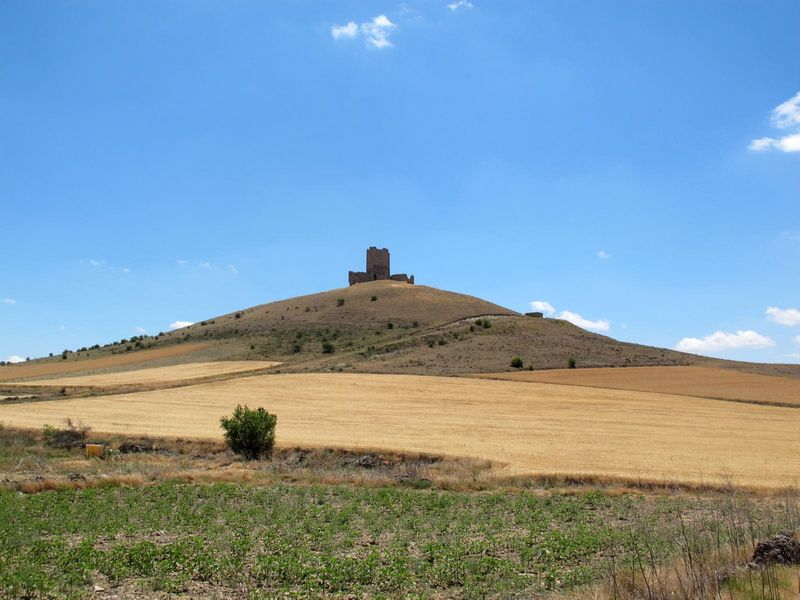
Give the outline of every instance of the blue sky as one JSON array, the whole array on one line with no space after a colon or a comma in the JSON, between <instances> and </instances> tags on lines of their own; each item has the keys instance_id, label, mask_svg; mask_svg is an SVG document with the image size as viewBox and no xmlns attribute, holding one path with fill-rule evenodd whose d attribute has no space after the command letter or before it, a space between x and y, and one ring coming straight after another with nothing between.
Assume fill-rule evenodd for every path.
<instances>
[{"instance_id":1,"label":"blue sky","mask_svg":"<svg viewBox=\"0 0 800 600\"><path fill-rule=\"evenodd\" d=\"M6 0L0 4L0 215L4 252L0 267L0 358L33 356L167 329L175 321L194 321L267 301L344 286L348 269L361 269L367 245L388 246L395 271L415 273L419 283L471 294L523 311L534 303L620 339L746 360L800 362L800 38L800 3L793 1L504 1L322 2L247 0L140 0L136 2Z\"/></svg>"}]
</instances>

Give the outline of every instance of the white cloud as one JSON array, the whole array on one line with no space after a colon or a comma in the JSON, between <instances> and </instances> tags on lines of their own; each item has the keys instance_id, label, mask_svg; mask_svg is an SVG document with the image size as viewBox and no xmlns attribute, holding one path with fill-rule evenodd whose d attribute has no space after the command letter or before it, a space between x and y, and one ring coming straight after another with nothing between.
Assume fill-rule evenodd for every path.
<instances>
[{"instance_id":1,"label":"white cloud","mask_svg":"<svg viewBox=\"0 0 800 600\"><path fill-rule=\"evenodd\" d=\"M460 9L473 9L473 4L468 0L457 0L446 5L452 11L456 11Z\"/></svg>"},{"instance_id":2,"label":"white cloud","mask_svg":"<svg viewBox=\"0 0 800 600\"><path fill-rule=\"evenodd\" d=\"M766 311L767 317L772 321L785 326L795 326L800 325L800 310L795 308L782 309L777 307L768 307Z\"/></svg>"},{"instance_id":3,"label":"white cloud","mask_svg":"<svg viewBox=\"0 0 800 600\"><path fill-rule=\"evenodd\" d=\"M551 315L555 313L555 309L549 302L545 301L538 300L530 302L531 307L535 310L547 315Z\"/></svg>"},{"instance_id":4,"label":"white cloud","mask_svg":"<svg viewBox=\"0 0 800 600\"><path fill-rule=\"evenodd\" d=\"M18 363L25 362L25 359L17 355L10 355L6 360L6 362L14 364L14 363Z\"/></svg>"},{"instance_id":5,"label":"white cloud","mask_svg":"<svg viewBox=\"0 0 800 600\"><path fill-rule=\"evenodd\" d=\"M772 123L777 127L783 129L800 126L800 91L794 97L781 104L773 110L772 117Z\"/></svg>"},{"instance_id":6,"label":"white cloud","mask_svg":"<svg viewBox=\"0 0 800 600\"><path fill-rule=\"evenodd\" d=\"M2 301L2 303L10 305L12 305L16 304L16 300L12 298L3 298Z\"/></svg>"},{"instance_id":7,"label":"white cloud","mask_svg":"<svg viewBox=\"0 0 800 600\"><path fill-rule=\"evenodd\" d=\"M179 259L175 262L180 265L186 265L190 262L187 260Z\"/></svg>"},{"instance_id":8,"label":"white cloud","mask_svg":"<svg viewBox=\"0 0 800 600\"><path fill-rule=\"evenodd\" d=\"M762 152L771 149L776 149L787 153L794 152L800 152L800 133L785 136L778 139L767 137L757 139L752 141L748 147L751 151Z\"/></svg>"},{"instance_id":9,"label":"white cloud","mask_svg":"<svg viewBox=\"0 0 800 600\"><path fill-rule=\"evenodd\" d=\"M228 264L227 269L235 275L237 275L239 274L239 270L233 265L229 265Z\"/></svg>"},{"instance_id":10,"label":"white cloud","mask_svg":"<svg viewBox=\"0 0 800 600\"><path fill-rule=\"evenodd\" d=\"M774 341L770 338L751 330L740 330L735 333L717 331L702 338L687 337L680 340L675 348L682 351L691 352L711 352L742 348L765 348L774 346Z\"/></svg>"},{"instance_id":11,"label":"white cloud","mask_svg":"<svg viewBox=\"0 0 800 600\"><path fill-rule=\"evenodd\" d=\"M368 46L380 49L392 47L393 45L389 38L392 32L397 26L385 15L382 14L375 17L371 21L364 22L359 25L351 21L344 25L335 25L331 27L331 34L333 38L337 40L344 39L353 39L359 36L363 37Z\"/></svg>"},{"instance_id":12,"label":"white cloud","mask_svg":"<svg viewBox=\"0 0 800 600\"><path fill-rule=\"evenodd\" d=\"M62 324L58 326L59 331L65 331L67 328L67 326Z\"/></svg>"},{"instance_id":13,"label":"white cloud","mask_svg":"<svg viewBox=\"0 0 800 600\"><path fill-rule=\"evenodd\" d=\"M770 121L775 128L790 131L787 135L777 138L769 137L763 137L752 140L748 147L751 151L762 152L773 149L779 150L783 152L800 152L800 91L795 96L773 109Z\"/></svg>"},{"instance_id":14,"label":"white cloud","mask_svg":"<svg viewBox=\"0 0 800 600\"><path fill-rule=\"evenodd\" d=\"M199 263L199 266L203 268L211 268L211 266L212 266L210 262L203 262Z\"/></svg>"},{"instance_id":15,"label":"white cloud","mask_svg":"<svg viewBox=\"0 0 800 600\"><path fill-rule=\"evenodd\" d=\"M793 337L793 341L799 345L800 345L800 335Z\"/></svg>"},{"instance_id":16,"label":"white cloud","mask_svg":"<svg viewBox=\"0 0 800 600\"><path fill-rule=\"evenodd\" d=\"M787 355L787 358L800 361L800 353L791 353Z\"/></svg>"},{"instance_id":17,"label":"white cloud","mask_svg":"<svg viewBox=\"0 0 800 600\"><path fill-rule=\"evenodd\" d=\"M139 327L136 327L136 332L140 334L146 334L147 332L147 330L143 328Z\"/></svg>"},{"instance_id":18,"label":"white cloud","mask_svg":"<svg viewBox=\"0 0 800 600\"><path fill-rule=\"evenodd\" d=\"M131 271L131 269L126 267L124 267L120 270L125 273L130 273Z\"/></svg>"},{"instance_id":19,"label":"white cloud","mask_svg":"<svg viewBox=\"0 0 800 600\"><path fill-rule=\"evenodd\" d=\"M104 259L91 259L87 262L93 267L98 267L103 266L107 264L107 261Z\"/></svg>"},{"instance_id":20,"label":"white cloud","mask_svg":"<svg viewBox=\"0 0 800 600\"><path fill-rule=\"evenodd\" d=\"M597 254L598 258L606 260L607 259L611 259L612 255L603 250L600 250Z\"/></svg>"},{"instance_id":21,"label":"white cloud","mask_svg":"<svg viewBox=\"0 0 800 600\"><path fill-rule=\"evenodd\" d=\"M566 320L581 328L597 331L609 331L611 325L609 321L602 319L593 321L583 318L580 314L565 310L559 314L559 318Z\"/></svg>"},{"instance_id":22,"label":"white cloud","mask_svg":"<svg viewBox=\"0 0 800 600\"><path fill-rule=\"evenodd\" d=\"M373 18L372 22L362 23L361 28L362 33L366 37L368 45L371 45L376 48L381 48L392 47L392 44L388 38L392 31L397 26L384 15L380 15Z\"/></svg>"},{"instance_id":23,"label":"white cloud","mask_svg":"<svg viewBox=\"0 0 800 600\"><path fill-rule=\"evenodd\" d=\"M351 21L345 25L336 25L332 26L331 31L332 36L334 39L349 38L355 38L359 31L359 27L356 23Z\"/></svg>"},{"instance_id":24,"label":"white cloud","mask_svg":"<svg viewBox=\"0 0 800 600\"><path fill-rule=\"evenodd\" d=\"M169 329L171 330L175 330L190 326L194 324L194 322L184 321L174 321L169 325Z\"/></svg>"}]
</instances>

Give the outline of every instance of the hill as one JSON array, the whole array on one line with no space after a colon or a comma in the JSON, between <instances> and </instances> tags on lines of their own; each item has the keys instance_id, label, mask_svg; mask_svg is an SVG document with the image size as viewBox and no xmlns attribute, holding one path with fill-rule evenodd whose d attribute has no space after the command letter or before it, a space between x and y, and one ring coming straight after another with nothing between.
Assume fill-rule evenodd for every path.
<instances>
[{"instance_id":1,"label":"hill","mask_svg":"<svg viewBox=\"0 0 800 600\"><path fill-rule=\"evenodd\" d=\"M793 365L760 365L717 360L671 350L617 341L582 329L564 320L526 317L514 311L476 297L423 286L390 281L377 281L264 304L215 317L172 332L133 338L36 361L31 364L0 369L0 381L61 374L69 372L92 373L211 360L281 360L280 372L336 371L438 375L480 373L510 370L511 357L520 356L526 369L564 369L572 358L579 367L603 367L704 365L777 375L800 376L800 367Z\"/></svg>"}]
</instances>

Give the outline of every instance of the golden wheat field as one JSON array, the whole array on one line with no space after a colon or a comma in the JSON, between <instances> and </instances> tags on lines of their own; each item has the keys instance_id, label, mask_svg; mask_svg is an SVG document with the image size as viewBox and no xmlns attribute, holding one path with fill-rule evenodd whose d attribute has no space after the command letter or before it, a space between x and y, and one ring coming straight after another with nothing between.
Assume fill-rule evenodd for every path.
<instances>
[{"instance_id":1,"label":"golden wheat field","mask_svg":"<svg viewBox=\"0 0 800 600\"><path fill-rule=\"evenodd\" d=\"M563 369L535 371L524 371L482 374L477 377L515 381L561 384L682 395L763 403L800 404L800 379L745 373L726 369L691 366L659 366L653 367Z\"/></svg>"},{"instance_id":2,"label":"golden wheat field","mask_svg":"<svg viewBox=\"0 0 800 600\"><path fill-rule=\"evenodd\" d=\"M200 362L111 373L25 381L25 387L47 386L115 386L120 385L170 383L220 375L224 375L266 369L282 363L274 361L218 361L216 362ZM16 382L7 382L9 386Z\"/></svg>"},{"instance_id":3,"label":"golden wheat field","mask_svg":"<svg viewBox=\"0 0 800 600\"><path fill-rule=\"evenodd\" d=\"M278 442L282 445L308 445L359 448L375 448L479 457L506 464L508 473L571 474L696 483L778 487L800 484L800 410L653 393L522 382L402 375L308 374L263 375L159 391L0 406L0 419L10 426L38 428L45 424L57 425L67 417L84 421L97 431L161 436L220 437L219 418L240 403L265 407L278 415Z\"/></svg>"},{"instance_id":4,"label":"golden wheat field","mask_svg":"<svg viewBox=\"0 0 800 600\"><path fill-rule=\"evenodd\" d=\"M92 359L63 361L56 359L41 362L37 362L7 365L0 368L0 381L8 381L26 378L32 378L76 372L114 368L143 363L148 361L184 355L204 348L207 344L192 343L142 350L135 352L107 356Z\"/></svg>"}]
</instances>

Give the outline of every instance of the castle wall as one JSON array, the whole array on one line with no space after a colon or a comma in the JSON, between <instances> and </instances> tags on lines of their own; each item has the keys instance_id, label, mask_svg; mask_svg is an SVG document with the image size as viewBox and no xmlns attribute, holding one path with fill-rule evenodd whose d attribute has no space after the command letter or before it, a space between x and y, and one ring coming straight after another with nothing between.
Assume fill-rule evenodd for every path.
<instances>
[{"instance_id":1,"label":"castle wall","mask_svg":"<svg viewBox=\"0 0 800 600\"><path fill-rule=\"evenodd\" d=\"M349 271L348 276L349 285L379 280L390 280L404 282L414 285L414 275L409 276L405 274L396 274L392 275L390 269L390 257L388 249L385 248L369 247L366 253L366 272L357 272Z\"/></svg>"}]
</instances>

